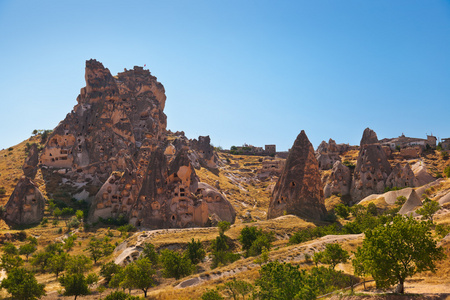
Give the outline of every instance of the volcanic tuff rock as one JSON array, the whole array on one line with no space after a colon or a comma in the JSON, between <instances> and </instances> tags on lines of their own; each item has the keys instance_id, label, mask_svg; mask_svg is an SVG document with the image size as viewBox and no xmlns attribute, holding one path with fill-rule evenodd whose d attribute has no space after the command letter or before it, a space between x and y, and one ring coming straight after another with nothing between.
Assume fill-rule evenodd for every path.
<instances>
[{"instance_id":1,"label":"volcanic tuff rock","mask_svg":"<svg viewBox=\"0 0 450 300\"><path fill-rule=\"evenodd\" d=\"M29 153L22 167L25 176L30 177L28 178L34 179L38 170L39 157L39 153L38 148L36 143L31 144L31 145L29 149Z\"/></svg>"},{"instance_id":2,"label":"volcanic tuff rock","mask_svg":"<svg viewBox=\"0 0 450 300\"><path fill-rule=\"evenodd\" d=\"M308 219L320 219L324 217L326 213L323 197L323 193L318 163L315 157L314 150L303 129L295 141L293 147L291 148L282 173L275 186L272 198L269 205L268 218L274 218L286 214L293 214Z\"/></svg>"},{"instance_id":3,"label":"volcanic tuff rock","mask_svg":"<svg viewBox=\"0 0 450 300\"><path fill-rule=\"evenodd\" d=\"M380 143L375 132L369 128L366 128L363 133L362 140L361 138L360 145L362 147L364 145Z\"/></svg>"},{"instance_id":4,"label":"volcanic tuff rock","mask_svg":"<svg viewBox=\"0 0 450 300\"><path fill-rule=\"evenodd\" d=\"M319 169L324 170L326 170L331 169L336 161L341 161L341 159L339 155L340 152L338 146L337 146L335 141L331 139L329 139L329 144L324 141L320 144L316 152L316 159L318 160L319 168Z\"/></svg>"},{"instance_id":5,"label":"volcanic tuff rock","mask_svg":"<svg viewBox=\"0 0 450 300\"><path fill-rule=\"evenodd\" d=\"M95 221L99 218L126 216L133 224L151 227L171 227L202 226L207 225L209 214L220 212L219 217L230 222L234 221L234 211L226 198L219 193L214 200L209 199L210 194L197 187L199 183L188 154L194 151L206 151L197 155L207 164L214 161L211 146L207 147L209 139L205 138L193 143L198 149L190 150L189 142L180 137L171 142L167 139L166 116L163 111L166 99L164 88L150 72L138 66L114 76L97 60L88 60L86 64L86 87L82 88L77 100L78 104L54 130L44 148L40 160L42 167L51 171L46 173L62 177L61 184L71 187L78 186L77 196L84 195L86 201L93 201L89 215L89 221Z\"/></svg>"},{"instance_id":6,"label":"volcanic tuff rock","mask_svg":"<svg viewBox=\"0 0 450 300\"><path fill-rule=\"evenodd\" d=\"M349 168L341 163L340 161L336 161L334 164L330 175L325 183L324 190L324 197L327 198L333 194L337 194L346 195L350 193L351 181L351 173Z\"/></svg>"},{"instance_id":7,"label":"volcanic tuff rock","mask_svg":"<svg viewBox=\"0 0 450 300\"><path fill-rule=\"evenodd\" d=\"M2 217L8 225L28 225L38 223L42 220L44 213L45 199L35 183L29 178L25 176L22 176L16 186L11 196L5 206L5 210L2 214Z\"/></svg>"},{"instance_id":8,"label":"volcanic tuff rock","mask_svg":"<svg viewBox=\"0 0 450 300\"><path fill-rule=\"evenodd\" d=\"M385 153L380 144L366 144L362 146L358 156L356 167L353 176L352 185L350 193L354 202L356 202L371 194L378 194L383 192L386 186L385 182L391 172L391 168Z\"/></svg>"},{"instance_id":9,"label":"volcanic tuff rock","mask_svg":"<svg viewBox=\"0 0 450 300\"><path fill-rule=\"evenodd\" d=\"M410 164L406 164L403 168L399 162L392 170L386 181L386 186L391 188L396 187L417 187L419 183L412 170L409 165Z\"/></svg>"}]
</instances>

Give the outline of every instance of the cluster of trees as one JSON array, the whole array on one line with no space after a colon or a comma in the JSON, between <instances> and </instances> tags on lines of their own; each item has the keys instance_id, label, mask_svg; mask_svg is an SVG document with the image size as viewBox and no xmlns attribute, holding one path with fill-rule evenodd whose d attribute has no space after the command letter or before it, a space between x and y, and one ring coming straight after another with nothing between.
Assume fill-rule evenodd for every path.
<instances>
[{"instance_id":1,"label":"cluster of trees","mask_svg":"<svg viewBox=\"0 0 450 300\"><path fill-rule=\"evenodd\" d=\"M99 276L94 273L85 274L92 268L93 263L96 264L100 258L110 255L114 248L108 238L101 239L93 238L90 241L86 250L90 256L82 255L69 255L77 238L74 234L64 239L64 243L57 242L48 244L43 250L37 251L38 240L33 237L28 237L27 242L18 248L11 243L5 243L2 249L1 266L7 273L8 277L2 282L1 287L6 289L15 299L38 299L45 294L44 285L38 283L35 277L35 272L45 273L47 272L55 274L56 278L64 289L64 295L74 295L76 300L78 295L84 295L90 293L90 286L98 282ZM21 256L25 256L27 265L26 267Z\"/></svg>"}]
</instances>

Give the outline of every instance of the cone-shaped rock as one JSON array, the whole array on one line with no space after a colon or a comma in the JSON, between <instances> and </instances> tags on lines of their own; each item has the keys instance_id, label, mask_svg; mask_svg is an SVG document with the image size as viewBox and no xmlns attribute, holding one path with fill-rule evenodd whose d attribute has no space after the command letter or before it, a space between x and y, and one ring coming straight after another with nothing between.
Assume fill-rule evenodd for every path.
<instances>
[{"instance_id":1,"label":"cone-shaped rock","mask_svg":"<svg viewBox=\"0 0 450 300\"><path fill-rule=\"evenodd\" d=\"M364 144L359 153L355 170L353 176L351 191L352 201L356 202L372 194L378 194L383 193L386 186L386 180L391 172L391 167L385 153L380 144Z\"/></svg>"},{"instance_id":2,"label":"cone-shaped rock","mask_svg":"<svg viewBox=\"0 0 450 300\"><path fill-rule=\"evenodd\" d=\"M306 219L313 219L317 220L322 218L326 215L326 210L324 205L321 178L319 171L318 163L313 148L303 129L295 141L293 146L290 151L283 171L274 189L273 196L270 203L268 213L268 218L274 218L286 214L293 214Z\"/></svg>"},{"instance_id":3,"label":"cone-shaped rock","mask_svg":"<svg viewBox=\"0 0 450 300\"><path fill-rule=\"evenodd\" d=\"M360 142L360 146L371 144L379 143L379 141L377 137L377 135L372 129L368 128L366 128L363 133L363 134L362 138Z\"/></svg>"},{"instance_id":4,"label":"cone-shaped rock","mask_svg":"<svg viewBox=\"0 0 450 300\"><path fill-rule=\"evenodd\" d=\"M10 198L5 206L5 210L2 216L6 223L10 225L29 225L38 223L42 220L44 213L45 199L35 183L29 178L25 176L22 176L15 188Z\"/></svg>"},{"instance_id":5,"label":"cone-shaped rock","mask_svg":"<svg viewBox=\"0 0 450 300\"><path fill-rule=\"evenodd\" d=\"M324 197L327 198L334 194L338 194L345 195L349 194L351 185L351 173L349 168L341 163L340 161L336 161L334 164L330 175L325 183L324 190Z\"/></svg>"}]
</instances>

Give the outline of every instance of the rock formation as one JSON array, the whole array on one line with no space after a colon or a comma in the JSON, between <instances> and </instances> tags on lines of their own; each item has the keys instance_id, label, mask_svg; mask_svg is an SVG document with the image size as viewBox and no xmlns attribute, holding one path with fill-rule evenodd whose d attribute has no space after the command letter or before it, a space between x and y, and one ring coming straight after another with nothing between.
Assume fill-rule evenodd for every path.
<instances>
[{"instance_id":1,"label":"rock formation","mask_svg":"<svg viewBox=\"0 0 450 300\"><path fill-rule=\"evenodd\" d=\"M25 176L30 177L28 178L34 179L38 170L39 157L39 153L38 148L36 143L31 144L31 145L29 149L29 153L22 167Z\"/></svg>"},{"instance_id":2,"label":"rock formation","mask_svg":"<svg viewBox=\"0 0 450 300\"><path fill-rule=\"evenodd\" d=\"M75 107L50 135L40 157L40 165L49 171L44 173L61 177L61 186L70 188L79 187L76 198L92 201L89 222L104 218L124 216L133 224L152 228L207 226L209 215L216 214L223 220L234 222L235 213L233 208L225 197L212 187L201 185L195 173L190 156L197 156L197 162L213 168L216 162L216 157L209 142L209 137L199 137L199 140L189 141L181 133L176 139L168 138L166 127L166 116L163 111L166 99L164 88L150 72L138 66L114 76L97 60L88 60L86 64L86 87L82 88Z\"/></svg>"},{"instance_id":3,"label":"rock formation","mask_svg":"<svg viewBox=\"0 0 450 300\"><path fill-rule=\"evenodd\" d=\"M353 176L351 191L352 201L356 202L371 194L378 193L378 194L383 192L386 186L386 180L391 172L391 168L384 151L380 144L364 144L361 148L358 157L357 162Z\"/></svg>"},{"instance_id":4,"label":"rock formation","mask_svg":"<svg viewBox=\"0 0 450 300\"><path fill-rule=\"evenodd\" d=\"M199 158L199 162L201 166L211 168L217 168L218 157L215 151L214 152L214 147L210 143L210 136L199 136L198 140L194 139L190 141L190 147L193 152L196 152Z\"/></svg>"},{"instance_id":5,"label":"rock formation","mask_svg":"<svg viewBox=\"0 0 450 300\"><path fill-rule=\"evenodd\" d=\"M293 214L306 219L313 219L318 220L324 217L326 213L323 197L323 192L317 159L315 157L314 150L303 129L298 136L289 152L283 171L275 186L272 198L269 205L268 218L274 218L285 214Z\"/></svg>"},{"instance_id":6,"label":"rock formation","mask_svg":"<svg viewBox=\"0 0 450 300\"><path fill-rule=\"evenodd\" d=\"M402 188L405 187L417 187L418 185L418 181L408 163L407 163L403 168L399 162L392 170L386 181L386 186L391 188L396 187Z\"/></svg>"},{"instance_id":7,"label":"rock formation","mask_svg":"<svg viewBox=\"0 0 450 300\"><path fill-rule=\"evenodd\" d=\"M318 160L319 168L319 169L324 170L326 170L331 169L336 161L341 161L341 159L339 155L340 152L338 146L337 146L335 141L331 139L329 139L329 144L324 141L320 144L316 152L316 159Z\"/></svg>"},{"instance_id":8,"label":"rock formation","mask_svg":"<svg viewBox=\"0 0 450 300\"><path fill-rule=\"evenodd\" d=\"M379 143L379 141L375 132L369 128L366 128L363 133L363 134L362 138L360 142L360 146L371 144L375 144Z\"/></svg>"},{"instance_id":9,"label":"rock formation","mask_svg":"<svg viewBox=\"0 0 450 300\"><path fill-rule=\"evenodd\" d=\"M44 215L45 199L35 183L29 178L25 176L22 176L16 186L11 196L6 204L2 213L2 217L7 224L15 226L16 225L27 225L39 223L42 219Z\"/></svg>"},{"instance_id":10,"label":"rock formation","mask_svg":"<svg viewBox=\"0 0 450 300\"><path fill-rule=\"evenodd\" d=\"M334 194L339 194L343 196L350 193L351 181L351 173L349 168L341 163L340 161L336 161L334 164L330 175L325 183L324 190L324 197L327 198Z\"/></svg>"},{"instance_id":11,"label":"rock formation","mask_svg":"<svg viewBox=\"0 0 450 300\"><path fill-rule=\"evenodd\" d=\"M422 202L420 199L420 198L414 190L413 189L405 202L402 206L399 212L399 214L400 214L404 215L413 213L418 207L422 206Z\"/></svg>"}]
</instances>

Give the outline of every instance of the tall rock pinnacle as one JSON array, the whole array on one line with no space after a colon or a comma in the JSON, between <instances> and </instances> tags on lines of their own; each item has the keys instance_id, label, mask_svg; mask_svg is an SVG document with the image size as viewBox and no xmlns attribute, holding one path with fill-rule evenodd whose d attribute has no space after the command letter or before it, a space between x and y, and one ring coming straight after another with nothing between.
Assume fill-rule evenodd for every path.
<instances>
[{"instance_id":1,"label":"tall rock pinnacle","mask_svg":"<svg viewBox=\"0 0 450 300\"><path fill-rule=\"evenodd\" d=\"M326 210L324 205L322 185L319 170L318 162L315 156L314 150L303 129L295 141L293 146L290 151L283 171L275 187L269 207L268 218L274 218L286 214L293 214L306 219L312 219L319 220L325 216Z\"/></svg>"}]
</instances>

